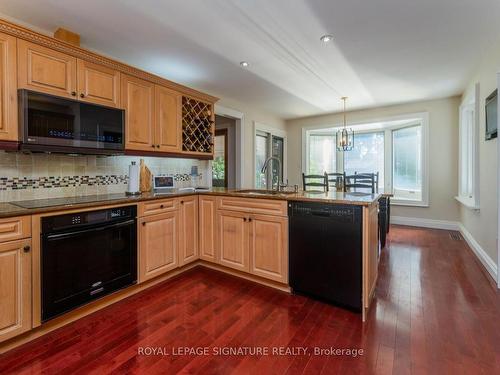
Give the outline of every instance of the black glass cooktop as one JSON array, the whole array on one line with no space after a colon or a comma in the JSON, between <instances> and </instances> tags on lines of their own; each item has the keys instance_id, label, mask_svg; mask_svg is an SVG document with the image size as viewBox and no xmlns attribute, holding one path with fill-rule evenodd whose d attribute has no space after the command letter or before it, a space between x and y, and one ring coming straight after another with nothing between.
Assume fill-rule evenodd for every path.
<instances>
[{"instance_id":1,"label":"black glass cooktop","mask_svg":"<svg viewBox=\"0 0 500 375\"><path fill-rule=\"evenodd\" d=\"M28 200L15 202L11 202L11 204L24 208L31 209L48 207L61 206L70 206L84 203L101 202L125 199L125 198L130 199L134 197L130 196L126 196L125 194L103 194L101 195L79 196L59 198L38 199L34 200Z\"/></svg>"}]
</instances>

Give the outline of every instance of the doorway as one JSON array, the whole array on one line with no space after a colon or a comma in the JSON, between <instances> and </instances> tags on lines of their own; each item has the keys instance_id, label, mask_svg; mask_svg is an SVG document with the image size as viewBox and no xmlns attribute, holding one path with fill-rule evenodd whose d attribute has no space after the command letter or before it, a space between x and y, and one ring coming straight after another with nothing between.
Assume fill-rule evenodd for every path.
<instances>
[{"instance_id":1,"label":"doorway","mask_svg":"<svg viewBox=\"0 0 500 375\"><path fill-rule=\"evenodd\" d=\"M212 186L216 187L235 188L236 186L236 172L235 142L236 122L233 118L216 115L215 124L215 150L214 159L212 163Z\"/></svg>"},{"instance_id":2,"label":"doorway","mask_svg":"<svg viewBox=\"0 0 500 375\"><path fill-rule=\"evenodd\" d=\"M254 187L262 189L271 189L282 181L287 182L286 173L287 169L286 160L286 133L281 130L271 128L261 124L255 123L255 150L254 173ZM271 157L273 157L279 160L279 164L274 160L271 161L270 167L262 174L262 168L266 160ZM281 171L278 165L281 164Z\"/></svg>"}]
</instances>

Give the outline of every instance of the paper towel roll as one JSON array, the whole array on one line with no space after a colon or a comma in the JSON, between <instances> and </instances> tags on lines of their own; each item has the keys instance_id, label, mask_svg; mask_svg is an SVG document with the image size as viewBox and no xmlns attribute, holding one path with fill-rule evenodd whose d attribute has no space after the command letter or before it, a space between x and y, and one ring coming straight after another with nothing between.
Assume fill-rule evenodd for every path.
<instances>
[{"instance_id":1,"label":"paper towel roll","mask_svg":"<svg viewBox=\"0 0 500 375\"><path fill-rule=\"evenodd\" d=\"M138 194L140 193L139 188L139 166L134 162L133 161L129 167L129 178L128 183L127 194Z\"/></svg>"}]
</instances>

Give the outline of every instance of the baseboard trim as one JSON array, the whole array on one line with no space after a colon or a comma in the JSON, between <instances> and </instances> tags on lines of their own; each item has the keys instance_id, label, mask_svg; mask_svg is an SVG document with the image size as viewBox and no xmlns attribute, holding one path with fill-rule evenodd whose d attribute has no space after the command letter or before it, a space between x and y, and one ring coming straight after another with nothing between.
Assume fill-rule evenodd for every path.
<instances>
[{"instance_id":1,"label":"baseboard trim","mask_svg":"<svg viewBox=\"0 0 500 375\"><path fill-rule=\"evenodd\" d=\"M465 240L473 252L489 274L493 279L496 286L497 282L498 267L488 254L484 250L480 245L474 238L471 233L467 230L463 224L459 223L459 230Z\"/></svg>"},{"instance_id":2,"label":"baseboard trim","mask_svg":"<svg viewBox=\"0 0 500 375\"><path fill-rule=\"evenodd\" d=\"M441 220L421 218L396 216L391 216L390 220L391 224L395 224L409 226L422 227L435 229L452 230L459 231L459 223L454 221Z\"/></svg>"}]
</instances>

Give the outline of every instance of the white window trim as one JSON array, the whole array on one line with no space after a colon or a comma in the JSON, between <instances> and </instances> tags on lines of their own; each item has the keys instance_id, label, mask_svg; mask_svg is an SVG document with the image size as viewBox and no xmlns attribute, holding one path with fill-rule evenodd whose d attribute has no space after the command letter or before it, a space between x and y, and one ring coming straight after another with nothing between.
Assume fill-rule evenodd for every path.
<instances>
[{"instance_id":1,"label":"white window trim","mask_svg":"<svg viewBox=\"0 0 500 375\"><path fill-rule=\"evenodd\" d=\"M281 129L276 128L271 126L254 121L254 127L253 136L254 148L252 166L252 186L255 187L256 185L255 169L256 165L255 140L259 131L271 134L271 139L273 135L283 138L283 166L282 164L283 181L286 183L288 179L287 170L288 172L287 148L288 150L287 141L287 132Z\"/></svg>"},{"instance_id":2,"label":"white window trim","mask_svg":"<svg viewBox=\"0 0 500 375\"><path fill-rule=\"evenodd\" d=\"M474 89L474 93L465 99L460 106L459 111L460 124L459 125L459 168L458 191L458 195L454 198L465 207L472 210L479 211L480 209L480 197L479 154L479 141L480 135L479 131L480 111L480 87L479 83L476 83ZM462 195L461 187L462 175L463 171L461 170L463 154L461 149L462 143L460 138L462 133L462 121L465 110L470 110L472 107L474 111L474 122L472 147L473 167L473 171L472 182L473 186L472 190L473 192L471 197Z\"/></svg>"},{"instance_id":3,"label":"white window trim","mask_svg":"<svg viewBox=\"0 0 500 375\"><path fill-rule=\"evenodd\" d=\"M429 185L430 181L429 172L429 112L419 112L414 113L378 118L355 122L349 122L349 125L354 128L355 135L361 133L367 133L379 131L385 131L384 152L386 156L384 165L385 173L384 180L385 182L384 191L392 191L392 130L413 125L410 120L415 120L415 124L421 124L422 128L422 142L421 146L422 162L422 199L414 201L391 198L391 204L403 206L422 207L429 207ZM333 124L314 125L302 127L302 172L306 173L308 165L307 155L308 149L308 132L312 130L339 128L344 125L340 124ZM382 124L390 122L400 122L405 122L405 125L397 124L390 126L386 126L382 125L371 127L362 128L363 125L378 124ZM361 127L361 130L356 131L355 127ZM337 157L338 162L342 158Z\"/></svg>"}]
</instances>

